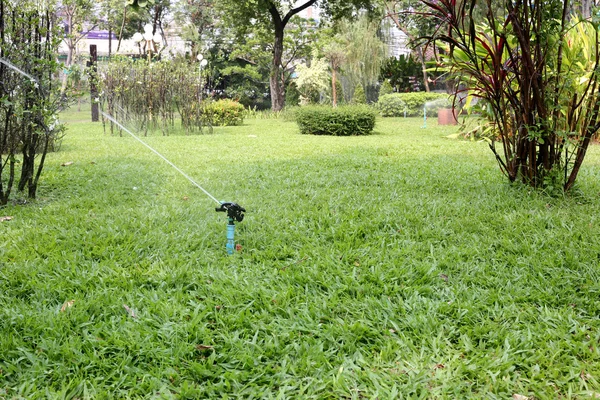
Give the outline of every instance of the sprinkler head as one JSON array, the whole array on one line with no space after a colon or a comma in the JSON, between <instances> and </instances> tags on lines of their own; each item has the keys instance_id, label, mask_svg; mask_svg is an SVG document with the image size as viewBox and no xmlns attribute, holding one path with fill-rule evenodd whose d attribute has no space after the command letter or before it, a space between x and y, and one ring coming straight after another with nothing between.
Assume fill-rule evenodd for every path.
<instances>
[{"instance_id":1,"label":"sprinkler head","mask_svg":"<svg viewBox=\"0 0 600 400\"><path fill-rule=\"evenodd\" d=\"M228 217L238 222L242 221L244 217L244 212L246 212L245 208L235 203L231 202L222 202L220 207L217 207L215 210L218 212L226 212Z\"/></svg>"}]
</instances>

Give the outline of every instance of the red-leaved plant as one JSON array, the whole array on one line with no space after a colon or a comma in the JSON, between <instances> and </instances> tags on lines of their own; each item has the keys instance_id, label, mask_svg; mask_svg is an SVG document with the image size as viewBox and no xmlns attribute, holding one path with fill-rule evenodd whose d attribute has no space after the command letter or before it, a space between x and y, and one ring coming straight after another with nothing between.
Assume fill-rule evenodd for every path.
<instances>
[{"instance_id":1,"label":"red-leaved plant","mask_svg":"<svg viewBox=\"0 0 600 400\"><path fill-rule=\"evenodd\" d=\"M470 0L423 0L428 7L427 16L437 19L440 28L428 40L445 43L447 51L441 62L456 80L457 93L465 93L467 109L477 97L477 109L487 121L489 143L502 171L511 182L518 180L535 187L558 188L567 191L573 186L591 140L600 127L598 92L598 70L599 54L597 21L572 17L573 5L567 0L518 0L514 1Z\"/></svg>"}]
</instances>

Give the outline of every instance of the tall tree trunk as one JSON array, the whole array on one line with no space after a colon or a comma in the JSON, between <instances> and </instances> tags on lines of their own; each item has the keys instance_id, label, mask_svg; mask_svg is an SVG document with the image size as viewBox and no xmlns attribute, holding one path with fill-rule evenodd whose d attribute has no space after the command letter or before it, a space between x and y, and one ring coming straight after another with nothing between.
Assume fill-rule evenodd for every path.
<instances>
[{"instance_id":1,"label":"tall tree trunk","mask_svg":"<svg viewBox=\"0 0 600 400\"><path fill-rule=\"evenodd\" d=\"M336 70L335 66L333 66L332 71L332 93L333 103L332 101L333 107L337 107L337 94L336 81L337 83L336 76Z\"/></svg>"},{"instance_id":2,"label":"tall tree trunk","mask_svg":"<svg viewBox=\"0 0 600 400\"><path fill-rule=\"evenodd\" d=\"M419 60L421 64L422 68L422 72L423 80L426 92L430 92L429 81L426 64L425 53L425 51L422 46L418 47Z\"/></svg>"},{"instance_id":3,"label":"tall tree trunk","mask_svg":"<svg viewBox=\"0 0 600 400\"><path fill-rule=\"evenodd\" d=\"M281 79L282 74L281 68L281 64L283 53L284 26L281 24L275 24L275 37L273 49L273 56L270 74L270 91L273 111L279 111L283 109L285 105L285 92L284 83Z\"/></svg>"}]
</instances>

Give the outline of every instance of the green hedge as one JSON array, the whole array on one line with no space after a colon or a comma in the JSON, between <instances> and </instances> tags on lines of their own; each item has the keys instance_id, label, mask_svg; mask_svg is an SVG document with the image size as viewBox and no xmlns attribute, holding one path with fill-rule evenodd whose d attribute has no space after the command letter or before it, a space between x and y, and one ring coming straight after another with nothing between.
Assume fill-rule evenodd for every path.
<instances>
[{"instance_id":1,"label":"green hedge","mask_svg":"<svg viewBox=\"0 0 600 400\"><path fill-rule=\"evenodd\" d=\"M371 108L367 106L342 106L335 108L324 106L307 106L299 108L295 112L296 120L302 134L326 135L339 136L364 135L370 134L375 127L376 112Z\"/></svg>"},{"instance_id":2,"label":"green hedge","mask_svg":"<svg viewBox=\"0 0 600 400\"><path fill-rule=\"evenodd\" d=\"M242 125L246 112L244 106L238 102L228 99L222 99L215 102L209 102L203 105L202 113L213 126L233 126Z\"/></svg>"},{"instance_id":3,"label":"green hedge","mask_svg":"<svg viewBox=\"0 0 600 400\"><path fill-rule=\"evenodd\" d=\"M408 116L422 116L425 104L428 104L426 113L430 116L435 116L439 108L446 108L451 106L450 97L446 94L442 93L422 92L412 92L410 93L400 93L388 94L380 97L377 106L381 113L385 117L395 117L404 116L405 108Z\"/></svg>"}]
</instances>

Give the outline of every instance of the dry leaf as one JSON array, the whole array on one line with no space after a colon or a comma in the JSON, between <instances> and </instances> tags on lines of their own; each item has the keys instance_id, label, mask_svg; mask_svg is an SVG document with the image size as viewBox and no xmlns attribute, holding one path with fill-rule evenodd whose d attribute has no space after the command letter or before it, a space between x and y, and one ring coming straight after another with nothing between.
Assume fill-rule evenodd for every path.
<instances>
[{"instance_id":1,"label":"dry leaf","mask_svg":"<svg viewBox=\"0 0 600 400\"><path fill-rule=\"evenodd\" d=\"M581 371L580 376L582 380L587 381L592 377L592 376L584 371Z\"/></svg>"},{"instance_id":2,"label":"dry leaf","mask_svg":"<svg viewBox=\"0 0 600 400\"><path fill-rule=\"evenodd\" d=\"M213 349L213 346L205 345L201 344L197 344L199 345L196 345L196 349L200 351L208 350Z\"/></svg>"},{"instance_id":3,"label":"dry leaf","mask_svg":"<svg viewBox=\"0 0 600 400\"><path fill-rule=\"evenodd\" d=\"M188 196L184 196L183 199L185 201L189 200L189 197Z\"/></svg>"},{"instance_id":4,"label":"dry leaf","mask_svg":"<svg viewBox=\"0 0 600 400\"><path fill-rule=\"evenodd\" d=\"M64 312L67 308L69 308L73 306L75 302L75 300L71 300L66 302L61 306L60 312Z\"/></svg>"},{"instance_id":5,"label":"dry leaf","mask_svg":"<svg viewBox=\"0 0 600 400\"><path fill-rule=\"evenodd\" d=\"M441 363L437 364L434 367L434 369L444 369L445 367L445 365Z\"/></svg>"},{"instance_id":6,"label":"dry leaf","mask_svg":"<svg viewBox=\"0 0 600 400\"><path fill-rule=\"evenodd\" d=\"M70 161L68 162L66 162L60 165L63 167L72 165L74 162Z\"/></svg>"},{"instance_id":7,"label":"dry leaf","mask_svg":"<svg viewBox=\"0 0 600 400\"><path fill-rule=\"evenodd\" d=\"M445 274L441 274L438 276L446 282L448 282L448 276Z\"/></svg>"},{"instance_id":8,"label":"dry leaf","mask_svg":"<svg viewBox=\"0 0 600 400\"><path fill-rule=\"evenodd\" d=\"M128 305L123 304L124 309L125 309L132 318L137 318L136 314L135 314L134 310L127 306Z\"/></svg>"},{"instance_id":9,"label":"dry leaf","mask_svg":"<svg viewBox=\"0 0 600 400\"><path fill-rule=\"evenodd\" d=\"M240 244L236 244L235 246L235 250L238 252L241 252L242 250L242 246Z\"/></svg>"},{"instance_id":10,"label":"dry leaf","mask_svg":"<svg viewBox=\"0 0 600 400\"><path fill-rule=\"evenodd\" d=\"M0 222L10 221L14 218L11 216L2 216L4 217L0 217Z\"/></svg>"},{"instance_id":11,"label":"dry leaf","mask_svg":"<svg viewBox=\"0 0 600 400\"><path fill-rule=\"evenodd\" d=\"M527 396L522 395L518 394L513 394L512 399L515 400L529 400L529 397Z\"/></svg>"}]
</instances>

